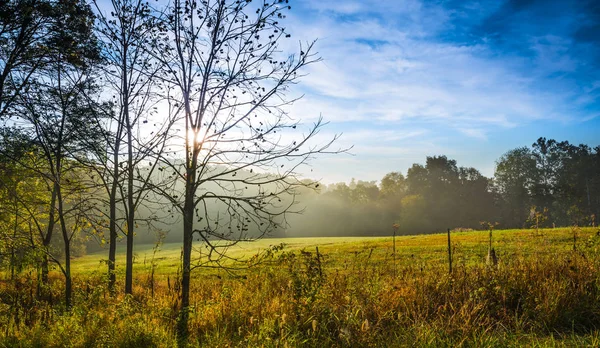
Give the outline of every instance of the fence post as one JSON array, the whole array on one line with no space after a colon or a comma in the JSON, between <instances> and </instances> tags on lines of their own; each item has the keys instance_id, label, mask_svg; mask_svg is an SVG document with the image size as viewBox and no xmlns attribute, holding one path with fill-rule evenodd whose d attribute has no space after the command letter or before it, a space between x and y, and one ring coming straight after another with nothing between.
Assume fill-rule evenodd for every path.
<instances>
[{"instance_id":1,"label":"fence post","mask_svg":"<svg viewBox=\"0 0 600 348\"><path fill-rule=\"evenodd\" d=\"M452 274L452 259L451 240L451 233L449 227L447 230L448 252L448 256L449 268L449 273Z\"/></svg>"},{"instance_id":2,"label":"fence post","mask_svg":"<svg viewBox=\"0 0 600 348\"><path fill-rule=\"evenodd\" d=\"M394 273L394 279L396 276L396 237L396 233L399 227L399 225L398 224L394 224L393 227L393 255Z\"/></svg>"}]
</instances>

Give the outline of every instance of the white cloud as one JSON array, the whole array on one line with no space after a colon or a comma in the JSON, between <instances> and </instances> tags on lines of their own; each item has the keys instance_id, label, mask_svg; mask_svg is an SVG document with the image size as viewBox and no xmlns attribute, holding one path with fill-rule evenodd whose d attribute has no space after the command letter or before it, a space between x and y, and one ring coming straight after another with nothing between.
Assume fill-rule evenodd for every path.
<instances>
[{"instance_id":1,"label":"white cloud","mask_svg":"<svg viewBox=\"0 0 600 348\"><path fill-rule=\"evenodd\" d=\"M483 140L487 140L486 131L479 128L458 128L458 131L467 136L478 139Z\"/></svg>"},{"instance_id":2,"label":"white cloud","mask_svg":"<svg viewBox=\"0 0 600 348\"><path fill-rule=\"evenodd\" d=\"M391 122L411 118L437 123L442 122L448 127L466 129L461 123L468 123L471 129L479 129L463 133L483 140L486 130L499 127L507 129L539 119L563 119L569 115L564 106L570 95L564 95L539 92L537 82L514 68L515 61L503 62L489 57L494 55L486 46L464 46L424 39L419 33L423 13L435 13L443 23L448 15L439 9L426 8L417 1L404 2L404 6L390 8L377 5L381 2L350 3L338 8L338 2L321 1L309 3L316 9L327 12L360 14L361 11L399 11L411 14L411 21L399 29L373 16L361 21L356 18L340 20L322 13L303 27L310 27L308 35L320 33L322 38L317 45L324 62L310 66L300 87L307 96L294 107L304 114L321 112L329 120L336 122L363 120ZM543 41L552 43L557 39L549 37ZM292 19L292 29L298 24L296 20ZM543 52L550 57L553 52ZM557 62L563 66L569 62ZM540 46L543 51L547 46Z\"/></svg>"}]
</instances>

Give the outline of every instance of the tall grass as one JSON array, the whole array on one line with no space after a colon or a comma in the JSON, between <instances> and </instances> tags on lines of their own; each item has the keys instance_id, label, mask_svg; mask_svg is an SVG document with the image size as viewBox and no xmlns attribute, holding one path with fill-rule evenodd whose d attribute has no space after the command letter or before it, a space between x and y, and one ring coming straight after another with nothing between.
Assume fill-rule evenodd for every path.
<instances>
[{"instance_id":1,"label":"tall grass","mask_svg":"<svg viewBox=\"0 0 600 348\"><path fill-rule=\"evenodd\" d=\"M191 346L339 347L404 346L488 346L553 345L600 346L599 238L591 228L580 230L576 251L572 247L572 230L556 229L535 237L531 232L497 232L498 267L486 266L486 232L468 232L459 235L453 247L453 273L448 275L445 235L417 237L423 246L410 246L411 239L401 239L395 273L391 240L322 246L318 255L313 247L300 251L292 249L272 256L271 262L247 271L239 277L228 276L224 273L197 272L191 290L193 307L190 320ZM85 347L166 347L175 346L174 326L176 317L177 287L172 275L158 273L152 278L153 296L147 273L138 275L133 296L111 298L102 277L93 275L77 278L73 310L67 312L60 306L36 301L34 276L25 274L15 283L3 282L0 291L0 346ZM60 298L61 283L59 276L51 282L55 298Z\"/></svg>"}]
</instances>

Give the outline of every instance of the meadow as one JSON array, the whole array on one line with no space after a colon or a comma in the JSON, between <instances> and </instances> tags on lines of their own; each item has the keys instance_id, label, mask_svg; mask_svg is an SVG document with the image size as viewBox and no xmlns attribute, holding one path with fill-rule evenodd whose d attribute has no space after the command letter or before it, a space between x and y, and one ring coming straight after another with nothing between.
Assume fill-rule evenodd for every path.
<instances>
[{"instance_id":1,"label":"meadow","mask_svg":"<svg viewBox=\"0 0 600 348\"><path fill-rule=\"evenodd\" d=\"M499 347L522 346L600 346L600 254L600 231L595 228L558 228L539 230L494 230L493 245L498 259L497 266L487 261L489 231L453 232L451 243L453 271L449 273L447 235L441 234L396 237L395 256L392 237L356 237L265 239L253 242L242 242L230 250L228 255L250 261L243 263L226 262L229 271L218 268L199 268L193 271L189 346L218 347L417 347L472 346ZM176 347L175 322L177 316L180 244L140 245L136 247L134 292L132 296L111 295L106 288L104 251L73 260L74 307L69 312L59 305L62 282L59 272L52 272L54 305L36 299L36 276L34 270L23 270L16 282L7 280L7 274L2 274L0 293L0 346L11 347ZM122 269L118 267L118 280L123 281ZM258 266L245 267L258 260ZM122 268L125 259L117 259Z\"/></svg>"}]
</instances>

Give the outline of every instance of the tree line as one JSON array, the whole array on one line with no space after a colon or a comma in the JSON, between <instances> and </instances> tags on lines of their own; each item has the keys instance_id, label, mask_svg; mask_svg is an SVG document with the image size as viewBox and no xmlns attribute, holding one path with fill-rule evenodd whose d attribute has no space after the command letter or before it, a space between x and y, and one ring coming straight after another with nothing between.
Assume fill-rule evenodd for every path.
<instances>
[{"instance_id":1,"label":"tree line","mask_svg":"<svg viewBox=\"0 0 600 348\"><path fill-rule=\"evenodd\" d=\"M262 1L180 0L153 5L141 0L86 1L82 0L8 0L0 3L0 262L14 280L28 266L38 273L38 299L52 303L49 274L53 266L64 276L64 304L67 311L72 305L71 257L76 256L90 238L107 246L107 287L116 295L116 245L123 238L126 246L124 294L132 294L134 278L134 236L143 228L159 233L166 218L182 222L182 255L177 330L181 345L185 345L189 312L189 289L192 269L203 265L191 251L195 240L205 246L201 261L219 263L225 256L225 250L241 240L257 238L281 227L287 215L295 210L296 191L317 183L297 180L297 170L318 154L340 152L331 148L335 137L324 144L313 139L325 123L303 124L287 113L293 100L286 92L303 76L304 67L320 60L311 43L301 43L294 53L284 51L281 43L292 35L284 28L286 14L291 8L287 0Z\"/></svg>"},{"instance_id":2,"label":"tree line","mask_svg":"<svg viewBox=\"0 0 600 348\"><path fill-rule=\"evenodd\" d=\"M500 228L521 228L567 226L597 226L600 209L600 147L591 148L587 145L573 145L566 141L539 138L531 147L522 147L508 151L497 160L493 178L484 177L476 168L458 166L457 162L444 156L432 156L426 158L425 164L413 164L405 175L400 172L387 173L378 183L353 179L350 183L338 183L324 187L318 192L306 192L302 202L307 205L304 215L290 218L290 227L281 235L388 235L392 233L393 223L398 223L400 232L406 234L440 232L449 229L480 229L482 222L497 222Z\"/></svg>"}]
</instances>

